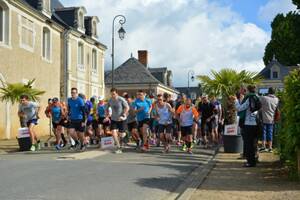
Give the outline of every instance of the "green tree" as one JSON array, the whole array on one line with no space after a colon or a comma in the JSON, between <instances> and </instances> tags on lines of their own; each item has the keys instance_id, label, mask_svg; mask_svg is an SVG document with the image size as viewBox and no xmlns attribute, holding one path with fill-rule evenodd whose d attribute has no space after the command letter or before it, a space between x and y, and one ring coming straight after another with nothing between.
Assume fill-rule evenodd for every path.
<instances>
[{"instance_id":1,"label":"green tree","mask_svg":"<svg viewBox=\"0 0 300 200\"><path fill-rule=\"evenodd\" d=\"M286 16L282 14L278 14L274 19L271 25L272 29L271 41L267 45L265 49L265 54L263 59L266 66L272 59L275 54L278 61L284 65L290 66L299 64L300 62L300 14L295 11L293 12L289 12Z\"/></svg>"},{"instance_id":2,"label":"green tree","mask_svg":"<svg viewBox=\"0 0 300 200\"><path fill-rule=\"evenodd\" d=\"M42 96L45 92L38 89L36 89L32 87L35 81L35 79L31 80L26 84L18 83L8 83L2 82L3 87L0 87L0 99L1 101L10 102L13 104L14 104L17 102L19 102L20 98L21 95L25 94L29 96L30 100L35 101L39 101L41 94Z\"/></svg>"},{"instance_id":3,"label":"green tree","mask_svg":"<svg viewBox=\"0 0 300 200\"><path fill-rule=\"evenodd\" d=\"M257 73L243 70L244 71L239 72L233 69L223 69L218 72L213 70L212 70L210 76L202 75L198 76L198 78L202 87L203 92L211 96L215 96L221 98L225 111L225 116L226 124L231 124L235 123L236 110L235 109L234 102L232 97L240 90L240 88L250 84L258 84L261 80Z\"/></svg>"},{"instance_id":4,"label":"green tree","mask_svg":"<svg viewBox=\"0 0 300 200\"><path fill-rule=\"evenodd\" d=\"M300 9L300 0L293 0L293 3L298 7L296 8Z\"/></svg>"}]
</instances>

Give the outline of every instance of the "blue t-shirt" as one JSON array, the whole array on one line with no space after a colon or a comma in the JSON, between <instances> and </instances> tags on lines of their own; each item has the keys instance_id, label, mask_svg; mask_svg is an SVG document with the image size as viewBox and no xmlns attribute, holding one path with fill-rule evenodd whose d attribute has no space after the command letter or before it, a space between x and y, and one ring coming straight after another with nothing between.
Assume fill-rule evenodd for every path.
<instances>
[{"instance_id":1,"label":"blue t-shirt","mask_svg":"<svg viewBox=\"0 0 300 200\"><path fill-rule=\"evenodd\" d=\"M53 106L51 109L52 121L56 123L60 122L61 118L61 107L59 106Z\"/></svg>"},{"instance_id":2,"label":"blue t-shirt","mask_svg":"<svg viewBox=\"0 0 300 200\"><path fill-rule=\"evenodd\" d=\"M71 120L82 120L84 117L85 112L84 114L85 105L84 102L82 98L79 97L75 99L70 98L68 99L69 115Z\"/></svg>"},{"instance_id":3,"label":"blue t-shirt","mask_svg":"<svg viewBox=\"0 0 300 200\"><path fill-rule=\"evenodd\" d=\"M92 102L90 101L86 101L85 107L86 113L87 117L88 115L87 121L91 122L93 119L93 115L91 113L93 106Z\"/></svg>"},{"instance_id":4,"label":"blue t-shirt","mask_svg":"<svg viewBox=\"0 0 300 200\"><path fill-rule=\"evenodd\" d=\"M102 117L101 118L105 117L105 115L106 105L104 104L100 105L98 105L97 109L98 113L98 117Z\"/></svg>"},{"instance_id":5,"label":"blue t-shirt","mask_svg":"<svg viewBox=\"0 0 300 200\"><path fill-rule=\"evenodd\" d=\"M143 110L137 113L137 120L140 121L141 121L145 119L150 119L149 111L151 107L151 101L149 99L145 98L144 101L140 100L141 99L136 99L134 103L134 105L135 109L140 110L138 109L144 108Z\"/></svg>"}]
</instances>

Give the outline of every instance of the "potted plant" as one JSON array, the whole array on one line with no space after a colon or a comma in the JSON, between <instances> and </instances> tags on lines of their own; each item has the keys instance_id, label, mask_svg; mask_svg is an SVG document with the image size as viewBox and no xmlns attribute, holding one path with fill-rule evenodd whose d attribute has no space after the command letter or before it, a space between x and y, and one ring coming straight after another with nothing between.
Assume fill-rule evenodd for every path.
<instances>
[{"instance_id":1,"label":"potted plant","mask_svg":"<svg viewBox=\"0 0 300 200\"><path fill-rule=\"evenodd\" d=\"M257 73L244 70L240 72L233 69L221 69L219 72L212 70L210 76L202 75L198 76L198 80L199 79L202 86L203 90L206 94L216 96L220 98L224 111L224 126L229 125L233 126L233 125L237 127L237 111L235 107L235 98L236 93L240 90L241 86L249 84L255 84L259 83L261 79ZM230 153L236 153L242 151L242 138L239 133L235 135L223 135L224 151Z\"/></svg>"}]
</instances>

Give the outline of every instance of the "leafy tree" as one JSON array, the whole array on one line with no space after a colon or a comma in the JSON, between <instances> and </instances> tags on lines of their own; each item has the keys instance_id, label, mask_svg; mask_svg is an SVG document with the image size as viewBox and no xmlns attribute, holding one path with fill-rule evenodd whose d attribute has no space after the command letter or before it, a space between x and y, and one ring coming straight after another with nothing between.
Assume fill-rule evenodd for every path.
<instances>
[{"instance_id":1,"label":"leafy tree","mask_svg":"<svg viewBox=\"0 0 300 200\"><path fill-rule=\"evenodd\" d=\"M266 66L271 61L274 55L275 55L278 61L284 65L290 66L299 64L300 62L300 15L295 11L293 12L289 12L286 16L282 14L278 14L274 19L271 25L272 29L272 33L271 40L267 45L265 49L265 54L263 59Z\"/></svg>"},{"instance_id":2,"label":"leafy tree","mask_svg":"<svg viewBox=\"0 0 300 200\"><path fill-rule=\"evenodd\" d=\"M227 124L231 124L235 123L236 112L232 96L234 96L240 89L242 87L249 84L255 84L259 83L261 79L256 72L243 71L239 72L233 69L223 69L218 72L213 70L211 72L211 76L203 75L198 76L198 78L202 87L203 92L211 96L221 97L225 110L225 116Z\"/></svg>"},{"instance_id":3,"label":"leafy tree","mask_svg":"<svg viewBox=\"0 0 300 200\"><path fill-rule=\"evenodd\" d=\"M300 0L293 0L293 3L298 7L296 8L300 9Z\"/></svg>"}]
</instances>

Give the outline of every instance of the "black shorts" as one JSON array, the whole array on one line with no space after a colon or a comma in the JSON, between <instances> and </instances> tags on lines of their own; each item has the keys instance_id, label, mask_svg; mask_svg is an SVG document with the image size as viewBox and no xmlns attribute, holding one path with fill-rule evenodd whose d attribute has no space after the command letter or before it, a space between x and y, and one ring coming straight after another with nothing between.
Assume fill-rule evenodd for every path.
<instances>
[{"instance_id":1,"label":"black shorts","mask_svg":"<svg viewBox=\"0 0 300 200\"><path fill-rule=\"evenodd\" d=\"M28 121L27 121L26 125L27 123L27 127L29 127L31 124L38 125L38 119L32 119Z\"/></svg>"},{"instance_id":2,"label":"black shorts","mask_svg":"<svg viewBox=\"0 0 300 200\"><path fill-rule=\"evenodd\" d=\"M158 127L158 133L166 133L171 134L173 129L173 125L172 124L162 125L164 124L159 124Z\"/></svg>"},{"instance_id":3,"label":"black shorts","mask_svg":"<svg viewBox=\"0 0 300 200\"><path fill-rule=\"evenodd\" d=\"M132 122L127 124L128 128L128 129L131 133L133 129L137 129L138 127L138 125L136 121Z\"/></svg>"},{"instance_id":4,"label":"black shorts","mask_svg":"<svg viewBox=\"0 0 300 200\"><path fill-rule=\"evenodd\" d=\"M83 121L82 123L82 120L74 120L72 121L71 119L69 126L70 129L75 129L76 132L84 132L85 130L85 126L82 125Z\"/></svg>"},{"instance_id":5,"label":"black shorts","mask_svg":"<svg viewBox=\"0 0 300 200\"><path fill-rule=\"evenodd\" d=\"M52 120L52 125L55 130L58 126L64 126L64 120L62 120L58 122L53 122Z\"/></svg>"},{"instance_id":6,"label":"black shorts","mask_svg":"<svg viewBox=\"0 0 300 200\"><path fill-rule=\"evenodd\" d=\"M148 125L149 127L150 123L150 119L148 118L146 119L145 119L141 121L138 122L138 127L139 129L143 127L144 124Z\"/></svg>"},{"instance_id":7,"label":"black shorts","mask_svg":"<svg viewBox=\"0 0 300 200\"><path fill-rule=\"evenodd\" d=\"M117 130L121 133L127 132L126 131L126 123L125 119L124 121L113 121L112 119L110 127L112 132L112 130Z\"/></svg>"},{"instance_id":8,"label":"black shorts","mask_svg":"<svg viewBox=\"0 0 300 200\"><path fill-rule=\"evenodd\" d=\"M181 131L182 137L189 136L187 135L192 135L193 134L192 131L192 126L188 126L184 127L181 127Z\"/></svg>"},{"instance_id":9,"label":"black shorts","mask_svg":"<svg viewBox=\"0 0 300 200\"><path fill-rule=\"evenodd\" d=\"M92 126L92 127L95 131L98 127L98 123L97 120L93 120L91 121L87 121L87 125L86 123L87 127Z\"/></svg>"},{"instance_id":10,"label":"black shorts","mask_svg":"<svg viewBox=\"0 0 300 200\"><path fill-rule=\"evenodd\" d=\"M98 124L103 126L103 128L109 127L110 126L110 122L109 121L105 121L105 122L103 121L107 118L103 117L99 117L98 122Z\"/></svg>"}]
</instances>

